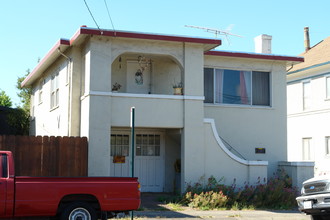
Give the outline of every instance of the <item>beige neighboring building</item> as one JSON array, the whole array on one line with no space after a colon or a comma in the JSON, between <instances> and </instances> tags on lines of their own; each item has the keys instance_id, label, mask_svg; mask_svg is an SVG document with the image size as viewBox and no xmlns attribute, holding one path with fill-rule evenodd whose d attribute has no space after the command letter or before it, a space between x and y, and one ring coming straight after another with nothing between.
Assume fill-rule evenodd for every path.
<instances>
[{"instance_id":1,"label":"beige neighboring building","mask_svg":"<svg viewBox=\"0 0 330 220\"><path fill-rule=\"evenodd\" d=\"M305 53L299 54L305 58L305 62L294 65L289 69L287 74L288 112L288 160L296 161L315 162L314 176L326 174L330 174L330 169L329 165L330 161L330 36L312 47L310 47L309 40L309 33L308 28L305 28Z\"/></svg>"},{"instance_id":2,"label":"beige neighboring building","mask_svg":"<svg viewBox=\"0 0 330 220\"><path fill-rule=\"evenodd\" d=\"M278 166L278 161L287 161L286 136L286 66L304 61L299 57L278 56L267 54L210 51L221 44L221 40L104 30L81 27L70 40L61 39L49 52L23 82L22 86L31 86L33 90L31 105L31 135L80 136L88 136L89 146L89 176L129 176L131 157L130 109L134 106L136 114L134 142L135 176L139 177L143 192L171 192L179 188L184 189L187 183L194 183L202 178L206 179L212 175L218 179L225 177L224 184L232 184L235 178L238 185L248 182L252 184L261 179L271 176ZM177 91L173 89L173 84L179 84L182 88Z\"/></svg>"}]
</instances>

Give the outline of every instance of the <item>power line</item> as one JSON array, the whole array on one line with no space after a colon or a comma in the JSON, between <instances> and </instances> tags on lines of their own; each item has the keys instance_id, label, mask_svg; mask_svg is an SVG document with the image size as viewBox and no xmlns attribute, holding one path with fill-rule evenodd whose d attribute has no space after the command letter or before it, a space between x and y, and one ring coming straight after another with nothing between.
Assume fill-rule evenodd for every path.
<instances>
[{"instance_id":1,"label":"power line","mask_svg":"<svg viewBox=\"0 0 330 220\"><path fill-rule=\"evenodd\" d=\"M109 10L107 4L106 0L104 0L105 5L107 10L108 16L110 20L112 27L114 31L115 36L116 36L116 32L111 18Z\"/></svg>"},{"instance_id":2,"label":"power line","mask_svg":"<svg viewBox=\"0 0 330 220\"><path fill-rule=\"evenodd\" d=\"M95 20L93 15L90 9L89 8L88 4L87 4L86 0L84 0L84 2L89 12L97 27L101 32L102 34L102 32L97 23L96 20Z\"/></svg>"}]
</instances>

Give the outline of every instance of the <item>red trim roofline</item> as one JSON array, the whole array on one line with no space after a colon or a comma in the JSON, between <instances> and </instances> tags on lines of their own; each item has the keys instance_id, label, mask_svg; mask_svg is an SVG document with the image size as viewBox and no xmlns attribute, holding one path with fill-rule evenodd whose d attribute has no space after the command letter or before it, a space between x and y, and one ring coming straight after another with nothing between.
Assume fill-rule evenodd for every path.
<instances>
[{"instance_id":1,"label":"red trim roofline","mask_svg":"<svg viewBox=\"0 0 330 220\"><path fill-rule=\"evenodd\" d=\"M132 38L138 39L155 40L165 41L193 43L208 44L213 45L208 48L213 48L221 45L221 40L217 39L194 38L188 37L172 36L166 35L150 34L130 32L117 31L107 30L102 30L91 28L84 27L80 27L70 40L64 39L60 39L52 48L46 55L33 70L24 80L21 84L22 87L28 85L30 80L34 77L41 68L47 66L47 62L50 58L55 56L56 50L62 46L72 46L79 37L83 35L93 35L113 37Z\"/></svg>"},{"instance_id":2,"label":"red trim roofline","mask_svg":"<svg viewBox=\"0 0 330 220\"><path fill-rule=\"evenodd\" d=\"M304 62L304 58L302 57L283 56L279 55L264 54L248 53L236 52L218 51L209 51L205 53L205 55L218 56L233 57L242 58L261 59L272 60L287 61L300 62Z\"/></svg>"},{"instance_id":3,"label":"red trim roofline","mask_svg":"<svg viewBox=\"0 0 330 220\"><path fill-rule=\"evenodd\" d=\"M71 45L79 36L79 35L86 34L102 36L118 37L129 38L141 39L152 40L170 41L179 42L198 43L207 44L215 44L219 46L221 45L221 40L217 39L194 38L189 37L173 36L165 35L151 34L132 32L115 31L111 30L102 30L83 27L81 27L71 39L70 41Z\"/></svg>"},{"instance_id":4,"label":"red trim roofline","mask_svg":"<svg viewBox=\"0 0 330 220\"><path fill-rule=\"evenodd\" d=\"M60 39L51 49L46 55L38 64L33 70L24 80L21 84L21 87L25 87L24 86L30 79L34 74L51 56L55 52L59 49L61 45L70 46L70 41L66 39Z\"/></svg>"}]
</instances>

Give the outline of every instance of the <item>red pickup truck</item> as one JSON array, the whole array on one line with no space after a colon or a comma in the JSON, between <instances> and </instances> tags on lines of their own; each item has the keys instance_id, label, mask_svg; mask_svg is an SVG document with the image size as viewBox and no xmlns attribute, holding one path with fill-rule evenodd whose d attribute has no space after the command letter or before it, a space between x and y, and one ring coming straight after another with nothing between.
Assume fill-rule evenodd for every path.
<instances>
[{"instance_id":1,"label":"red pickup truck","mask_svg":"<svg viewBox=\"0 0 330 220\"><path fill-rule=\"evenodd\" d=\"M12 153L8 151L0 151L0 218L10 218L34 216L55 216L62 220L71 220L78 219L85 220L106 219L120 212L125 212L138 209L140 204L140 187L137 178L115 177L24 177L16 177L14 171L14 162Z\"/></svg>"}]
</instances>

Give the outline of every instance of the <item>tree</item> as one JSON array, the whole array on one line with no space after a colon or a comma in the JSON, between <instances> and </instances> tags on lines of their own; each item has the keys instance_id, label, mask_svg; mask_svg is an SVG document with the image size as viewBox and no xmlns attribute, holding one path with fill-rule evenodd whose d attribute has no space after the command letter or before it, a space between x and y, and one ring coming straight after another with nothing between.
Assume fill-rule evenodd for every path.
<instances>
[{"instance_id":1,"label":"tree","mask_svg":"<svg viewBox=\"0 0 330 220\"><path fill-rule=\"evenodd\" d=\"M18 93L17 94L20 99L22 104L21 108L28 114L30 110L30 102L32 91L31 87L26 87L22 88L21 85L21 84L28 75L29 75L30 71L29 68L26 72L25 76L21 77L18 77L17 82L16 88L21 91Z\"/></svg>"},{"instance_id":2,"label":"tree","mask_svg":"<svg viewBox=\"0 0 330 220\"><path fill-rule=\"evenodd\" d=\"M28 135L29 133L29 128L30 120L29 122L30 110L30 102L32 91L31 87L27 87L21 88L21 84L24 80L29 74L30 70L28 69L23 77L18 77L16 87L20 92L16 94L20 97L21 105L15 109L16 110L10 112L7 117L9 125L10 124L14 129L15 127L15 134L18 135Z\"/></svg>"},{"instance_id":3,"label":"tree","mask_svg":"<svg viewBox=\"0 0 330 220\"><path fill-rule=\"evenodd\" d=\"M6 91L0 90L0 106L10 107L12 106L12 102L10 98L5 92Z\"/></svg>"},{"instance_id":4,"label":"tree","mask_svg":"<svg viewBox=\"0 0 330 220\"><path fill-rule=\"evenodd\" d=\"M13 135L29 135L29 128L30 124L29 115L25 110L19 107L15 109L8 109L7 114L7 122L10 127L11 127L11 132L9 132Z\"/></svg>"}]
</instances>

